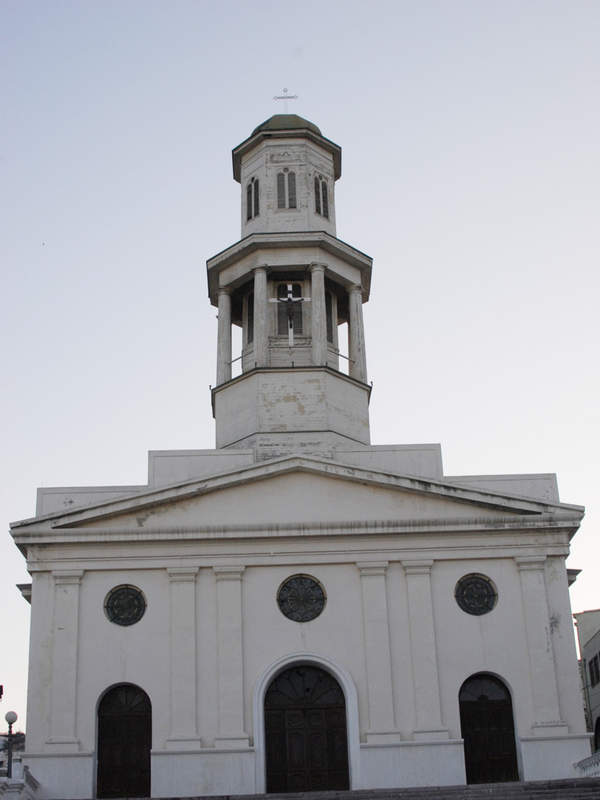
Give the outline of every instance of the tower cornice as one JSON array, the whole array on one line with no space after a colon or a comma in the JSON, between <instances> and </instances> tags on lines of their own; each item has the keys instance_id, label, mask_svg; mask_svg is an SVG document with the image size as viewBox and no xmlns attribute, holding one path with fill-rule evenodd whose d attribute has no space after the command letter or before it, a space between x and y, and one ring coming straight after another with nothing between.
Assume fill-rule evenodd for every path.
<instances>
[{"instance_id":1,"label":"tower cornice","mask_svg":"<svg viewBox=\"0 0 600 800\"><path fill-rule=\"evenodd\" d=\"M331 154L333 160L335 181L341 177L341 147L317 132L318 128L314 125L315 131L308 127L287 129L256 129L248 138L232 150L233 176L237 182L241 182L241 166L242 158L264 141L272 139L306 139L313 142Z\"/></svg>"},{"instance_id":2,"label":"tower cornice","mask_svg":"<svg viewBox=\"0 0 600 800\"><path fill-rule=\"evenodd\" d=\"M218 301L219 277L222 271L254 254L257 262L254 266L269 266L271 260L276 265L275 260L268 257L267 252L271 250L271 255L275 255L274 251L286 249L289 254L295 247L304 250L311 248L317 248L360 270L363 303L368 301L370 292L372 261L371 257L343 241L324 231L307 231L303 232L265 233L252 233L207 260L208 293L212 304L216 306ZM296 266L300 269L306 269L316 262L321 263L321 259L308 253L306 259L299 258ZM286 269L294 265L286 258Z\"/></svg>"}]
</instances>

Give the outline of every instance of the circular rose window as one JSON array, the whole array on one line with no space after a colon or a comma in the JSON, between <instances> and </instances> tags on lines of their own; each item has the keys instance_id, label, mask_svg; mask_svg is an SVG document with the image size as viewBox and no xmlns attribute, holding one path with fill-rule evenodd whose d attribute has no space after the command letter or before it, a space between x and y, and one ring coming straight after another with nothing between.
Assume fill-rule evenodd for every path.
<instances>
[{"instance_id":1,"label":"circular rose window","mask_svg":"<svg viewBox=\"0 0 600 800\"><path fill-rule=\"evenodd\" d=\"M277 603L282 613L288 618L297 622L306 622L314 619L320 615L323 610L326 601L324 591L320 584L312 577L305 575L295 575L284 581L280 587L277 596Z\"/></svg>"},{"instance_id":2,"label":"circular rose window","mask_svg":"<svg viewBox=\"0 0 600 800\"><path fill-rule=\"evenodd\" d=\"M495 586L489 578L480 574L470 574L461 578L456 585L455 596L457 602L460 608L467 613L474 615L482 615L488 613L495 607L498 597Z\"/></svg>"},{"instance_id":3,"label":"circular rose window","mask_svg":"<svg viewBox=\"0 0 600 800\"><path fill-rule=\"evenodd\" d=\"M107 596L104 606L105 613L110 621L118 625L127 626L137 623L142 617L146 609L146 602L143 593L137 587L130 585L121 585L112 589Z\"/></svg>"}]
</instances>

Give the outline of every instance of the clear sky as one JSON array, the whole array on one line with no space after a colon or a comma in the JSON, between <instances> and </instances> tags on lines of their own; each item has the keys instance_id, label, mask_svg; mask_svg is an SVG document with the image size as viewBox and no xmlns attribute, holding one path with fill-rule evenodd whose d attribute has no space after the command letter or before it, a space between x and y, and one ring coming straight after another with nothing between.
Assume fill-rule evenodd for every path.
<instances>
[{"instance_id":1,"label":"clear sky","mask_svg":"<svg viewBox=\"0 0 600 800\"><path fill-rule=\"evenodd\" d=\"M283 109L271 99L285 87L300 97L292 107L343 148L343 174L336 191L338 236L374 257L372 295L365 312L368 369L374 385L371 407L372 443L441 442L446 474L557 472L562 500L587 506L586 518L574 544L568 566L584 569L572 591L573 610L600 607L599 361L600 3L596 0L394 0L303 2L176 0L1 0L0 69L3 85L0 161L3 366L1 512L4 523L33 515L37 486L145 483L147 449L214 447L209 390L215 374L216 317L207 299L205 260L240 238L239 186L232 180L230 152L258 123ZM24 561L5 533L0 536L0 681L5 687L1 718L10 707L24 719L29 607L13 586L28 579Z\"/></svg>"}]
</instances>

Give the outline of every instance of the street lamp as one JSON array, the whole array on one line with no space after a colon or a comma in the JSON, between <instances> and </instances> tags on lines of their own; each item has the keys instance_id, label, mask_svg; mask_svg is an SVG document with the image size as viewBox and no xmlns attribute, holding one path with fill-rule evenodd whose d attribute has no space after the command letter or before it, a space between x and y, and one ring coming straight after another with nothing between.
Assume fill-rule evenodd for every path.
<instances>
[{"instance_id":1,"label":"street lamp","mask_svg":"<svg viewBox=\"0 0 600 800\"><path fill-rule=\"evenodd\" d=\"M5 719L8 724L8 740L7 763L7 778L12 778L12 725L17 721L17 715L14 711L10 711L5 714Z\"/></svg>"}]
</instances>

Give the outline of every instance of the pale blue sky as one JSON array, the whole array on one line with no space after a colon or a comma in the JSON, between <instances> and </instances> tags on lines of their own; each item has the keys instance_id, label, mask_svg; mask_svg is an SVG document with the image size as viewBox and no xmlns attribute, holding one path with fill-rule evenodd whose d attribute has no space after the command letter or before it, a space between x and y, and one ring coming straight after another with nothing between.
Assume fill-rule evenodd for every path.
<instances>
[{"instance_id":1,"label":"pale blue sky","mask_svg":"<svg viewBox=\"0 0 600 800\"><path fill-rule=\"evenodd\" d=\"M600 3L572 0L361 2L233 2L125 0L96 2L2 1L0 12L3 125L0 150L4 368L1 515L5 522L33 515L37 485L145 483L147 449L210 447L215 444L208 385L214 382L216 314L207 301L205 260L239 238L239 186L232 180L230 151L262 120L281 110L271 98L285 86L301 97L290 110L309 118L343 148L343 175L337 186L338 236L374 257L373 290L365 315L368 367L374 386L371 410L373 443L441 442L447 474L557 471L562 500L588 506L569 565L585 569L572 593L574 611L600 606L598 452L600 444L598 356L598 215L600 176ZM6 535L0 537L0 570L2 719L9 707L24 715L28 607L13 587L28 579L23 560Z\"/></svg>"}]
</instances>

